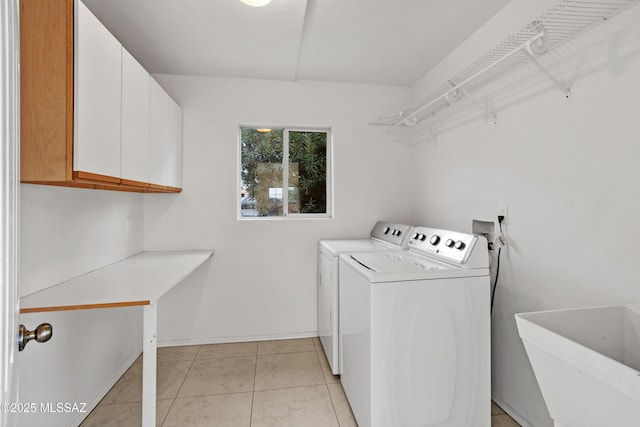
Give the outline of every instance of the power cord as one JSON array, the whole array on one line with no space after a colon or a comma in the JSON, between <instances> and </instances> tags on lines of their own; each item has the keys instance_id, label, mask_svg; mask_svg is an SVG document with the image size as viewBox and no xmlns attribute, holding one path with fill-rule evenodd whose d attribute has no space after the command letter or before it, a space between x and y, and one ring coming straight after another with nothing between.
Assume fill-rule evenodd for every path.
<instances>
[{"instance_id":1,"label":"power cord","mask_svg":"<svg viewBox=\"0 0 640 427\"><path fill-rule=\"evenodd\" d=\"M496 290L498 282L499 273L500 265L500 261L502 245L499 245L497 259L496 271L495 280L492 289L490 305L490 314L492 314L495 295ZM502 234L502 224L504 220L504 216L499 214L498 221L500 230L500 234ZM501 236L498 238L502 238Z\"/></svg>"}]
</instances>

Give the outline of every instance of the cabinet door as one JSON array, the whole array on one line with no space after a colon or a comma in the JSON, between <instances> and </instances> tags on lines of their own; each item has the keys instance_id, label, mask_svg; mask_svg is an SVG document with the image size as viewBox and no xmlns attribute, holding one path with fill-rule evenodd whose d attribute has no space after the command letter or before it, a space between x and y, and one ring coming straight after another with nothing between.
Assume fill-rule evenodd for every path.
<instances>
[{"instance_id":1,"label":"cabinet door","mask_svg":"<svg viewBox=\"0 0 640 427\"><path fill-rule=\"evenodd\" d=\"M149 140L149 183L157 185L164 186L168 185L167 161L168 121L169 97L157 82L151 76L149 85L150 91Z\"/></svg>"},{"instance_id":2,"label":"cabinet door","mask_svg":"<svg viewBox=\"0 0 640 427\"><path fill-rule=\"evenodd\" d=\"M150 86L149 82L150 76L146 71L124 47L122 53L122 115L121 124L122 128L121 143L121 179L149 183L149 146Z\"/></svg>"},{"instance_id":3,"label":"cabinet door","mask_svg":"<svg viewBox=\"0 0 640 427\"><path fill-rule=\"evenodd\" d=\"M182 188L182 109L169 97L169 118L168 149L168 186L176 188Z\"/></svg>"},{"instance_id":4,"label":"cabinet door","mask_svg":"<svg viewBox=\"0 0 640 427\"><path fill-rule=\"evenodd\" d=\"M121 93L121 45L115 38L85 6L82 2L77 1L74 42L74 88L75 92L74 109L74 171L79 171L119 178L120 173Z\"/></svg>"}]
</instances>

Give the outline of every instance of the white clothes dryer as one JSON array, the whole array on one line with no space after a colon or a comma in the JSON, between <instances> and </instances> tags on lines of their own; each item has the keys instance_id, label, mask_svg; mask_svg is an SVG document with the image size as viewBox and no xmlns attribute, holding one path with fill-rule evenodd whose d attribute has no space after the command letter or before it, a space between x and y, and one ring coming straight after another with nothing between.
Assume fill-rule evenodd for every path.
<instances>
[{"instance_id":1,"label":"white clothes dryer","mask_svg":"<svg viewBox=\"0 0 640 427\"><path fill-rule=\"evenodd\" d=\"M398 250L407 248L408 242L411 235L412 226L380 221L375 224L368 238L358 239L324 240L319 241L318 250L318 324L320 340L334 375L341 374L341 355L339 329L339 255L349 253Z\"/></svg>"},{"instance_id":2,"label":"white clothes dryer","mask_svg":"<svg viewBox=\"0 0 640 427\"><path fill-rule=\"evenodd\" d=\"M490 406L490 288L487 242L484 237L416 226L406 251L344 254L340 258L340 315L343 357L341 382L359 426L365 427L489 427L491 423Z\"/></svg>"}]
</instances>

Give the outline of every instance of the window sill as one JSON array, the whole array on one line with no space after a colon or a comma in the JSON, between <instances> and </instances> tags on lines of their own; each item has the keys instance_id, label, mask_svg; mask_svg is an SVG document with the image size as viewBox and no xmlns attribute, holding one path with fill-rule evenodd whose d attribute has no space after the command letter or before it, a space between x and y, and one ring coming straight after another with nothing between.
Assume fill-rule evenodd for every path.
<instances>
[{"instance_id":1,"label":"window sill","mask_svg":"<svg viewBox=\"0 0 640 427\"><path fill-rule=\"evenodd\" d=\"M239 221L266 221L289 220L322 220L333 219L333 214L290 214L285 216L238 216L237 219Z\"/></svg>"}]
</instances>

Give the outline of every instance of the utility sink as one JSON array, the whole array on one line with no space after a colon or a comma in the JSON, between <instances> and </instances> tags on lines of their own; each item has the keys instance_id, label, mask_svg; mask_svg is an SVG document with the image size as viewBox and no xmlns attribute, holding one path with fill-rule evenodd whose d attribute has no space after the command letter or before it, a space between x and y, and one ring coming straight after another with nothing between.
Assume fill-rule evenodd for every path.
<instances>
[{"instance_id":1,"label":"utility sink","mask_svg":"<svg viewBox=\"0 0 640 427\"><path fill-rule=\"evenodd\" d=\"M516 322L548 409L556 427L640 427L640 304L632 305L546 311L516 314Z\"/></svg>"}]
</instances>

